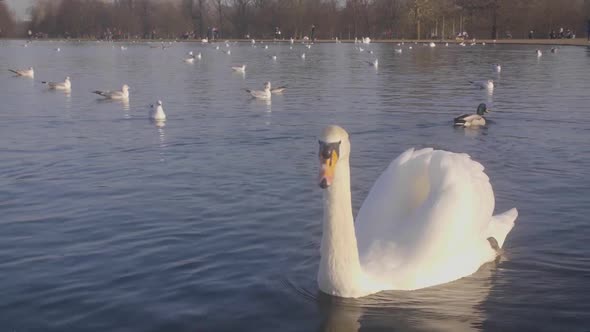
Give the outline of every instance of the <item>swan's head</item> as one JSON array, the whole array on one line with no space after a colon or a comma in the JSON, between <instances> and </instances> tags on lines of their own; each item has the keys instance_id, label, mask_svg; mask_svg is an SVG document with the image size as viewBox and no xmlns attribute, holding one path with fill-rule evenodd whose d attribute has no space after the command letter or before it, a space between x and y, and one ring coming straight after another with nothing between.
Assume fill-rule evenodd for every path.
<instances>
[{"instance_id":1,"label":"swan's head","mask_svg":"<svg viewBox=\"0 0 590 332\"><path fill-rule=\"evenodd\" d=\"M336 166L339 160L348 158L350 150L350 145L348 133L342 128L338 126L332 125L325 128L322 133L319 140L319 151L318 155L321 167L319 177L319 186L324 189L328 188L332 184L336 170Z\"/></svg>"}]
</instances>

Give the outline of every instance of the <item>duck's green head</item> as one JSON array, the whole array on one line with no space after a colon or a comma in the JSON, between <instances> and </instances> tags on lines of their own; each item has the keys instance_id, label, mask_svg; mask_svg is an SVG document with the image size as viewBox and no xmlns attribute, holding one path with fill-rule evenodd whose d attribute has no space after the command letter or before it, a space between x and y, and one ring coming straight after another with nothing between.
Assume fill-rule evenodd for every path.
<instances>
[{"instance_id":1,"label":"duck's green head","mask_svg":"<svg viewBox=\"0 0 590 332\"><path fill-rule=\"evenodd\" d=\"M482 116L486 113L490 111L487 107L485 103L482 103L478 105L477 112L478 115Z\"/></svg>"}]
</instances>

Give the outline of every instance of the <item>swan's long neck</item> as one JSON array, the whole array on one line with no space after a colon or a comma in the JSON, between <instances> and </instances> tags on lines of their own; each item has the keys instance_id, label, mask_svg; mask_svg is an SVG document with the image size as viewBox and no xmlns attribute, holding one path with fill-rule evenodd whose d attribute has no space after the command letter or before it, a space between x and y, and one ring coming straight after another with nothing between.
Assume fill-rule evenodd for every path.
<instances>
[{"instance_id":1,"label":"swan's long neck","mask_svg":"<svg viewBox=\"0 0 590 332\"><path fill-rule=\"evenodd\" d=\"M332 185L324 193L324 209L323 232L321 247L321 258L318 276L318 283L321 290L326 293L344 297L355 297L360 290L361 280L361 270L352 212L350 185L350 170L348 160L340 159L337 164Z\"/></svg>"}]
</instances>

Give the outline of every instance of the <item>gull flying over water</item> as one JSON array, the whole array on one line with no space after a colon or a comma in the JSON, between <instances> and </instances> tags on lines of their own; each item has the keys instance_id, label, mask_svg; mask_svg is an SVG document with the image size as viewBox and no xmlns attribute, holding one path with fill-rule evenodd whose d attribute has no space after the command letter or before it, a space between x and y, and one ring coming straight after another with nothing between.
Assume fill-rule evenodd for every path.
<instances>
[{"instance_id":1,"label":"gull flying over water","mask_svg":"<svg viewBox=\"0 0 590 332\"><path fill-rule=\"evenodd\" d=\"M97 90L92 92L94 93L106 98L106 99L121 100L128 100L129 98L129 86L126 84L124 84L121 91L109 91L111 90L103 91Z\"/></svg>"},{"instance_id":2,"label":"gull flying over water","mask_svg":"<svg viewBox=\"0 0 590 332\"><path fill-rule=\"evenodd\" d=\"M264 90L252 90L246 89L245 91L249 93L253 98L264 100L270 100L271 98L271 83L267 81L264 85Z\"/></svg>"},{"instance_id":3,"label":"gull flying over water","mask_svg":"<svg viewBox=\"0 0 590 332\"><path fill-rule=\"evenodd\" d=\"M10 69L8 70L16 75L14 76L25 77L34 78L34 71L33 67L29 67L28 69L20 69L12 70L14 69Z\"/></svg>"},{"instance_id":4,"label":"gull flying over water","mask_svg":"<svg viewBox=\"0 0 590 332\"><path fill-rule=\"evenodd\" d=\"M42 81L41 83L48 85L49 89L55 90L70 91L71 89L71 83L70 78L68 75L63 82L58 82Z\"/></svg>"}]
</instances>

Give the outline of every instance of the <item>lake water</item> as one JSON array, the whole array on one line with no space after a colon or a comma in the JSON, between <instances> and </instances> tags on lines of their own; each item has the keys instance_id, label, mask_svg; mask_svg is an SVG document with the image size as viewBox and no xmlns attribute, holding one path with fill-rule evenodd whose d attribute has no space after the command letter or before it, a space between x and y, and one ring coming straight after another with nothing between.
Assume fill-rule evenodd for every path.
<instances>
[{"instance_id":1,"label":"lake water","mask_svg":"<svg viewBox=\"0 0 590 332\"><path fill-rule=\"evenodd\" d=\"M248 44L232 45L229 56L209 45L179 42L164 50L145 44L35 42L25 48L22 41L0 42L1 151L0 168L0 326L3 331L547 331L590 331L590 120L590 48L565 47L537 58L533 46L425 47L405 44L403 54L394 54L395 44L371 44L362 54L351 44L320 44L308 49L299 44L270 44L268 50ZM322 217L321 190L317 185L317 135L326 124L338 124L350 131L353 205L355 214L375 179L393 158L409 147L432 147L468 153L485 166L495 191L497 213L516 206L521 214L505 245L505 255L498 263L485 265L478 273L455 282L412 292L391 291L356 300L340 300L319 293L316 283ZM483 101L493 110L488 128L469 130L452 128L452 117L474 110ZM260 88L267 79L276 85L288 84L288 90L268 103L249 99L243 88ZM90 92L97 89L119 89L124 82L131 86L130 104L100 101ZM162 98L168 119L163 128L147 120L148 105ZM60 80L71 75L72 94L47 91L40 80ZM497 82L493 95L470 86L468 80L492 78ZM35 66L35 80L11 77L7 69ZM191 65L181 61L189 50L202 53L203 59ZM232 73L230 66L247 63L246 75ZM377 71L364 62L374 56L380 59ZM491 63L502 63L502 74L493 73Z\"/></svg>"}]
</instances>

